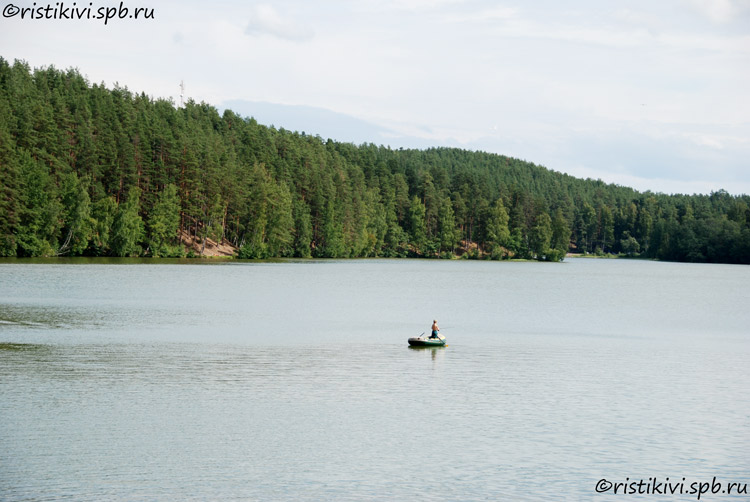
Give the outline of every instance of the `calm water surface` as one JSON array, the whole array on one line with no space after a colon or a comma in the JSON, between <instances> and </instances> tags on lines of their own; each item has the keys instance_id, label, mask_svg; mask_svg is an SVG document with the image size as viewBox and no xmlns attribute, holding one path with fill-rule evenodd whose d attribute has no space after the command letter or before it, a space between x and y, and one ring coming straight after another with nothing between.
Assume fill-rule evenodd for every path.
<instances>
[{"instance_id":1,"label":"calm water surface","mask_svg":"<svg viewBox=\"0 0 750 502\"><path fill-rule=\"evenodd\" d=\"M0 500L592 500L696 500L696 495L652 496L597 494L594 486L602 477L615 482L653 478L691 482L750 482L750 267L570 259L561 264L399 260L312 261L276 263L62 262L0 261ZM409 350L406 339L426 331L436 317L450 344L444 349ZM750 496L708 495L700 500L747 500Z\"/></svg>"}]
</instances>

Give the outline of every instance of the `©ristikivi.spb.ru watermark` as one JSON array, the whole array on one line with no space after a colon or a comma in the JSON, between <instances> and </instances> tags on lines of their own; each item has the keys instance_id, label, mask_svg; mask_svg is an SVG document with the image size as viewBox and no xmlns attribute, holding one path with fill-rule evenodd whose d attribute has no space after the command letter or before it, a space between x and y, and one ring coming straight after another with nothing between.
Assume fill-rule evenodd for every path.
<instances>
[{"instance_id":1,"label":"\u00a9ristikivi.spb.ru watermark","mask_svg":"<svg viewBox=\"0 0 750 502\"><path fill-rule=\"evenodd\" d=\"M41 4L35 2L29 7L20 7L12 3L5 4L2 12L3 18L14 18L22 20L90 20L102 22L107 25L109 21L114 19L149 20L154 20L154 8L140 7L127 7L123 1L116 6L95 6L93 2L86 4L60 2Z\"/></svg>"}]
</instances>

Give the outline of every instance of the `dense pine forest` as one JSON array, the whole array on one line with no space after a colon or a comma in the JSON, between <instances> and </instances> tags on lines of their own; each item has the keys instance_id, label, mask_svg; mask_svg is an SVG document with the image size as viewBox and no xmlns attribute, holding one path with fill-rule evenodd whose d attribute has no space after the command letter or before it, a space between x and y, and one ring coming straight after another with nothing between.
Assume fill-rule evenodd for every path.
<instances>
[{"instance_id":1,"label":"dense pine forest","mask_svg":"<svg viewBox=\"0 0 750 502\"><path fill-rule=\"evenodd\" d=\"M31 70L25 62L0 60L0 256L182 256L202 253L207 242L231 245L240 258L297 257L452 257L458 255L472 258L562 260L568 251L599 254L612 253L676 261L750 263L750 198L720 191L707 195L665 195L571 177L522 160L493 154L455 149L397 150L371 144L356 145L258 124L255 120L189 100L182 108L169 101L130 92L126 87L91 84L76 70L61 71L52 67Z\"/></svg>"}]
</instances>

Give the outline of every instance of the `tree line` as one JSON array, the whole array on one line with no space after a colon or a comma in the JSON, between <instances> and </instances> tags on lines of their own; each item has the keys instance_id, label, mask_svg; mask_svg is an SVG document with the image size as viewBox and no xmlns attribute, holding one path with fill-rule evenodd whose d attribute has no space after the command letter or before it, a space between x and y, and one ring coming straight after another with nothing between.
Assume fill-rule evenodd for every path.
<instances>
[{"instance_id":1,"label":"tree line","mask_svg":"<svg viewBox=\"0 0 750 502\"><path fill-rule=\"evenodd\" d=\"M396 149L370 144L354 145L261 124L227 110L220 114L215 107L190 100L182 107L117 85L91 84L77 70L32 69L23 61L8 62L0 57L0 256L185 256L185 240L231 243L241 258L296 257L451 257L459 254L474 258L562 260L567 252L614 253L676 261L750 263L750 198L720 191L705 195L663 195L566 175L529 162L500 155L449 148Z\"/></svg>"}]
</instances>

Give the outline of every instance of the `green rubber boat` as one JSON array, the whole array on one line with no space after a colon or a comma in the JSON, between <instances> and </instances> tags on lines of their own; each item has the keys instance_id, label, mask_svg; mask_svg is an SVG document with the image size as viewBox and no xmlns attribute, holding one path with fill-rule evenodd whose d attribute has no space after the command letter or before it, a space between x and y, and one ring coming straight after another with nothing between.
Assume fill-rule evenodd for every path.
<instances>
[{"instance_id":1,"label":"green rubber boat","mask_svg":"<svg viewBox=\"0 0 750 502\"><path fill-rule=\"evenodd\" d=\"M439 334L437 338L432 338L425 336L413 337L408 339L409 345L415 347L438 347L446 345L446 338Z\"/></svg>"}]
</instances>

